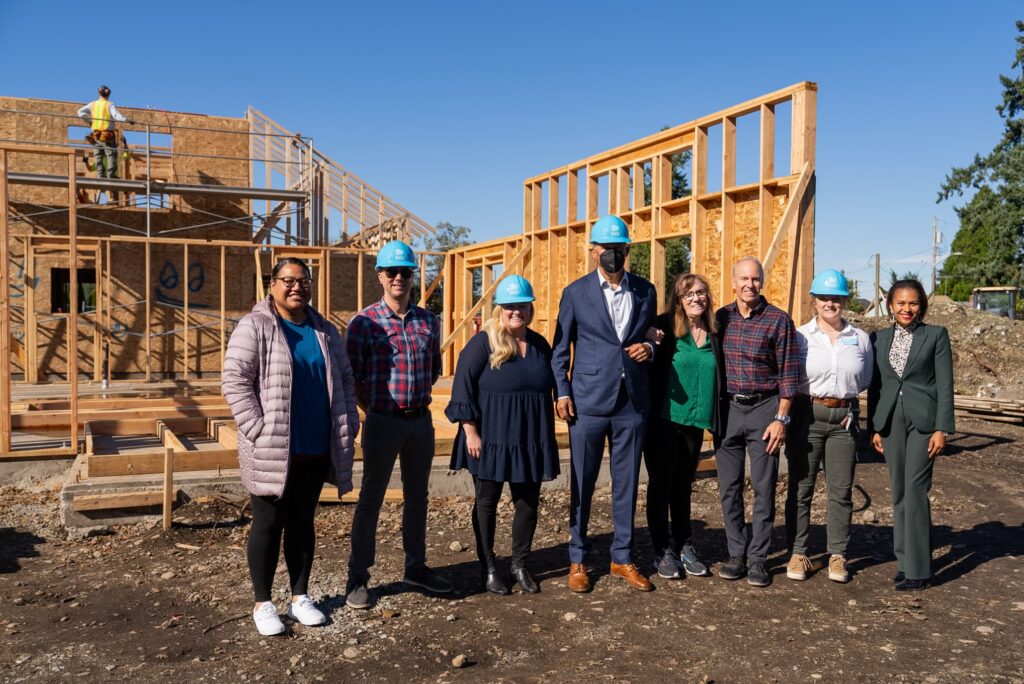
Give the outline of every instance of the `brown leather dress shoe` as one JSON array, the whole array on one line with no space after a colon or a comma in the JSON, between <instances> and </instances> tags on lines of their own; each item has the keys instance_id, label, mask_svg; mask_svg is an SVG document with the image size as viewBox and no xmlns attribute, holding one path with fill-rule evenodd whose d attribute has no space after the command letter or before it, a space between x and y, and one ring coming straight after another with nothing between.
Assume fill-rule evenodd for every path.
<instances>
[{"instance_id":1,"label":"brown leather dress shoe","mask_svg":"<svg viewBox=\"0 0 1024 684\"><path fill-rule=\"evenodd\" d=\"M590 591L591 587L590 580L588 576L586 567L581 563L570 563L570 568L567 583L570 590L577 593L584 593Z\"/></svg>"},{"instance_id":2,"label":"brown leather dress shoe","mask_svg":"<svg viewBox=\"0 0 1024 684\"><path fill-rule=\"evenodd\" d=\"M635 565L631 563L627 564L621 564L611 563L610 570L611 575L620 577L625 580L627 584L636 589L643 591L653 591L653 586L647 578L641 574Z\"/></svg>"}]
</instances>

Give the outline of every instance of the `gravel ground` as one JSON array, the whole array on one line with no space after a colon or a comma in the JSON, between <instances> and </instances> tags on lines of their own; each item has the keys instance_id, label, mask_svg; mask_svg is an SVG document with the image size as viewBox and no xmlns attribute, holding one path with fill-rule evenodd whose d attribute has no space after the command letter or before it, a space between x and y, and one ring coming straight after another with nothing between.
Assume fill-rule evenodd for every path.
<instances>
[{"instance_id":1,"label":"gravel ground","mask_svg":"<svg viewBox=\"0 0 1024 684\"><path fill-rule=\"evenodd\" d=\"M447 597L428 596L402 586L401 505L387 504L382 514L373 586L379 600L369 612L344 608L342 595L352 506L322 507L318 514L318 555L311 592L330 616L329 625L316 629L292 624L286 637L260 638L250 621L251 597L245 559L248 513L220 500L195 500L178 510L170 533L142 524L71 539L59 525L55 490L45 483L0 489L0 681L33 682L87 678L91 681L547 681L616 679L630 681L1024 681L1024 574L1020 560L1024 546L1024 427L964 419L936 469L934 496L935 585L921 594L903 595L892 591L891 509L885 465L863 450L858 470L849 585L835 584L821 572L801 584L785 579L781 510L786 481L780 482L772 586L762 590L716 578L653 579L657 591L643 595L608 575L609 492L599 491L595 505L595 590L578 596L565 588L568 494L556 492L544 495L532 566L541 583L541 594L501 597L480 592L467 499L433 499L429 519L429 558L455 581L459 592ZM697 482L694 499L698 548L714 563L727 556L715 480ZM812 543L824 550L824 510L820 483L814 511ZM505 505L499 521L499 550L508 557L511 508ZM647 569L651 561L646 529L637 527L637 552ZM284 608L283 564L277 582L279 607ZM643 491L636 524L644 523Z\"/></svg>"}]
</instances>

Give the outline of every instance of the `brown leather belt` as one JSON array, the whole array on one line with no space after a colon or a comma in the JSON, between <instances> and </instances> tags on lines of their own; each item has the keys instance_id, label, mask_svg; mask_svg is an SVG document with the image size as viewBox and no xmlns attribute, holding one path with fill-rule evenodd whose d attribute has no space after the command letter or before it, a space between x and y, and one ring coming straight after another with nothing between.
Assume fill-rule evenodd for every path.
<instances>
[{"instance_id":1,"label":"brown leather belt","mask_svg":"<svg viewBox=\"0 0 1024 684\"><path fill-rule=\"evenodd\" d=\"M831 409L842 408L849 408L856 399L845 399L826 397L812 397L813 402L824 406Z\"/></svg>"}]
</instances>

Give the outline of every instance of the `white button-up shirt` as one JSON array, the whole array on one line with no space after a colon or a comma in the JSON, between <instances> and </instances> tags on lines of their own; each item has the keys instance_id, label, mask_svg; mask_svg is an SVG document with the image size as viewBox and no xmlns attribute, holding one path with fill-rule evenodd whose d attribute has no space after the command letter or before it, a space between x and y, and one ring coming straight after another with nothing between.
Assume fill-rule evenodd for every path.
<instances>
[{"instance_id":1,"label":"white button-up shirt","mask_svg":"<svg viewBox=\"0 0 1024 684\"><path fill-rule=\"evenodd\" d=\"M873 353L868 334L862 330L847 323L837 336L833 345L827 333L819 328L816 317L797 329L801 363L801 393L814 397L846 399L855 397L869 386L873 370Z\"/></svg>"},{"instance_id":2,"label":"white button-up shirt","mask_svg":"<svg viewBox=\"0 0 1024 684\"><path fill-rule=\"evenodd\" d=\"M628 274L624 273L622 279L615 289L598 268L597 273L608 311L616 333L621 342L625 340L633 306L633 300L631 291L628 285Z\"/></svg>"}]
</instances>

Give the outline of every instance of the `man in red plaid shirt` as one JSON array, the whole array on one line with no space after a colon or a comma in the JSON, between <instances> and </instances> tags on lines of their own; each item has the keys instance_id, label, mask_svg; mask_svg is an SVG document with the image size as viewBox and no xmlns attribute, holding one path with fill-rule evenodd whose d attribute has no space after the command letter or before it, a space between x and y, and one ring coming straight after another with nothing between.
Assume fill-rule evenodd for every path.
<instances>
[{"instance_id":1,"label":"man in red plaid shirt","mask_svg":"<svg viewBox=\"0 0 1024 684\"><path fill-rule=\"evenodd\" d=\"M799 390L800 364L796 330L790 315L766 301L761 292L764 282L763 266L755 257L744 257L733 266L732 280L736 300L717 311L716 315L725 363L726 389L729 399L725 435L716 456L724 523L730 558L719 570L719 576L735 581L746 575L750 584L759 587L767 587L772 579L765 566L775 514L775 491L778 474L778 453L785 440L792 400ZM750 476L755 496L749 538L746 531L743 495L746 456L750 458Z\"/></svg>"},{"instance_id":2,"label":"man in red plaid shirt","mask_svg":"<svg viewBox=\"0 0 1024 684\"><path fill-rule=\"evenodd\" d=\"M404 583L438 593L452 592L452 584L426 565L426 526L429 476L434 454L434 429L430 411L431 389L441 373L440 330L436 315L409 302L416 261L412 249L402 241L391 241L379 251L375 268L384 293L382 299L360 311L350 322L347 333L347 347L354 377L357 402L366 414L362 435L363 476L353 520L346 601L350 608L365 609L373 603L368 589L369 571L375 560L375 538L380 509L398 457L400 461L403 490L403 543L405 554Z\"/></svg>"}]
</instances>

